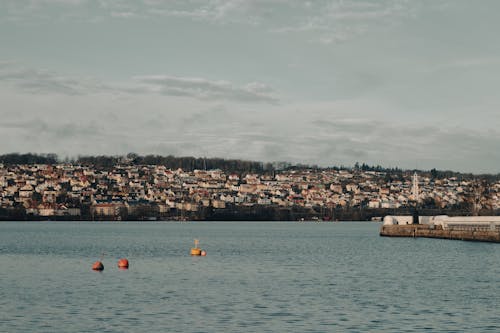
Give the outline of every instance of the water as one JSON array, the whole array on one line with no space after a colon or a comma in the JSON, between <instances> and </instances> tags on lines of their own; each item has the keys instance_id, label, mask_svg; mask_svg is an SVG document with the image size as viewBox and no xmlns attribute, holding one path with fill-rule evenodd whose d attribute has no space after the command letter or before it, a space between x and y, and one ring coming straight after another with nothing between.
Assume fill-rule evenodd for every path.
<instances>
[{"instance_id":1,"label":"water","mask_svg":"<svg viewBox=\"0 0 500 333\"><path fill-rule=\"evenodd\" d=\"M500 332L500 320L497 310L500 298L500 244L477 243L434 239L386 238L378 236L379 223L230 223L226 222L164 223L17 222L0 224L0 332L317 332L423 332ZM208 251L207 257L189 257L189 251L195 237L201 239L201 247ZM91 271L91 265L103 252L105 269L102 273ZM128 257L131 269L122 271L115 266L119 257Z\"/></svg>"}]
</instances>

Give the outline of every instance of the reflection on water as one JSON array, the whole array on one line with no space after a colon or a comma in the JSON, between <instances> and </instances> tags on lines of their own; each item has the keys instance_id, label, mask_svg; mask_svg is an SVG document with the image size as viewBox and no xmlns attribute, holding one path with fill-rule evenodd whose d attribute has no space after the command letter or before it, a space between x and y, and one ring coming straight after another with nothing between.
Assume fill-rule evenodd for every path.
<instances>
[{"instance_id":1,"label":"reflection on water","mask_svg":"<svg viewBox=\"0 0 500 333\"><path fill-rule=\"evenodd\" d=\"M500 320L496 309L500 301L499 282L500 244L474 243L434 239L382 238L378 236L378 223L231 223L225 222L167 223L102 223L18 222L0 224L0 332L244 332L317 332L334 331L407 332L436 331L473 332L500 331ZM189 252L194 238L199 238L202 246L208 253L208 257L190 257ZM92 265L103 254L104 269L101 273L90 270ZM118 270L117 260L124 257L130 260L130 270Z\"/></svg>"}]
</instances>

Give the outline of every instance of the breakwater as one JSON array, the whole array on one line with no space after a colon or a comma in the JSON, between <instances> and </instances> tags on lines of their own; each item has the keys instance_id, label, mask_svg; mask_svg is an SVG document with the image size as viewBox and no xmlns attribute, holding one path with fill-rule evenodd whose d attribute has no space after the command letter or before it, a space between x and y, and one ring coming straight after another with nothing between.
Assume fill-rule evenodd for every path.
<instances>
[{"instance_id":1,"label":"breakwater","mask_svg":"<svg viewBox=\"0 0 500 333\"><path fill-rule=\"evenodd\" d=\"M423 224L408 224L406 225L382 225L380 232L380 236L395 237L421 237L445 239L450 239L471 241L494 242L500 242L500 231L496 228L490 228L490 226L460 226L445 228L441 225Z\"/></svg>"}]
</instances>

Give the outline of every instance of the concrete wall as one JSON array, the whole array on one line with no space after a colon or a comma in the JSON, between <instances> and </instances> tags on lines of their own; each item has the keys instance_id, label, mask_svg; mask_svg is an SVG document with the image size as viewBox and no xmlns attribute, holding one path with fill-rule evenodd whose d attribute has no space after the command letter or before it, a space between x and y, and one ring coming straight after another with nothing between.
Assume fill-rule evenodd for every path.
<instances>
[{"instance_id":1,"label":"concrete wall","mask_svg":"<svg viewBox=\"0 0 500 333\"><path fill-rule=\"evenodd\" d=\"M473 241L494 242L500 242L500 232L491 230L478 230L478 228L470 227L469 230L458 230L444 229L438 225L382 225L380 232L380 236L397 237L421 237L434 238L449 239Z\"/></svg>"},{"instance_id":2,"label":"concrete wall","mask_svg":"<svg viewBox=\"0 0 500 333\"><path fill-rule=\"evenodd\" d=\"M496 225L500 225L500 216L464 216L450 217L446 215L440 215L436 216L419 216L419 224L427 224L442 225L446 230L449 226L458 225L468 225L475 226L475 225L482 226L492 224ZM384 220L384 225L409 225L413 223L413 217L408 215L409 216L385 216L383 222Z\"/></svg>"}]
</instances>

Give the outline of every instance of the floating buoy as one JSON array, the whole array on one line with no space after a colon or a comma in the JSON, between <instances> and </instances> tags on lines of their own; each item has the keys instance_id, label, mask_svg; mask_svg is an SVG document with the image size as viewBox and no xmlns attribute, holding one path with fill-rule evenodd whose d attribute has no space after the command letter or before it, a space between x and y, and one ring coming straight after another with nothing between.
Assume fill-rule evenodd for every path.
<instances>
[{"instance_id":1,"label":"floating buoy","mask_svg":"<svg viewBox=\"0 0 500 333\"><path fill-rule=\"evenodd\" d=\"M195 247L193 248L191 248L190 254L193 256L200 256L201 254L201 250L198 246L199 244L199 240L197 239L194 240Z\"/></svg>"},{"instance_id":2,"label":"floating buoy","mask_svg":"<svg viewBox=\"0 0 500 333\"><path fill-rule=\"evenodd\" d=\"M208 253L204 250L201 250L200 255L202 256L206 256L207 254Z\"/></svg>"},{"instance_id":3,"label":"floating buoy","mask_svg":"<svg viewBox=\"0 0 500 333\"><path fill-rule=\"evenodd\" d=\"M98 271L102 271L104 268L104 266L101 261L96 261L92 266L92 270Z\"/></svg>"},{"instance_id":4,"label":"floating buoy","mask_svg":"<svg viewBox=\"0 0 500 333\"><path fill-rule=\"evenodd\" d=\"M125 258L123 258L118 260L118 267L121 269L128 269L129 267L129 263L127 259Z\"/></svg>"},{"instance_id":5,"label":"floating buoy","mask_svg":"<svg viewBox=\"0 0 500 333\"><path fill-rule=\"evenodd\" d=\"M192 256L200 256L201 254L201 249L197 248L191 248L191 252L190 252Z\"/></svg>"}]
</instances>

